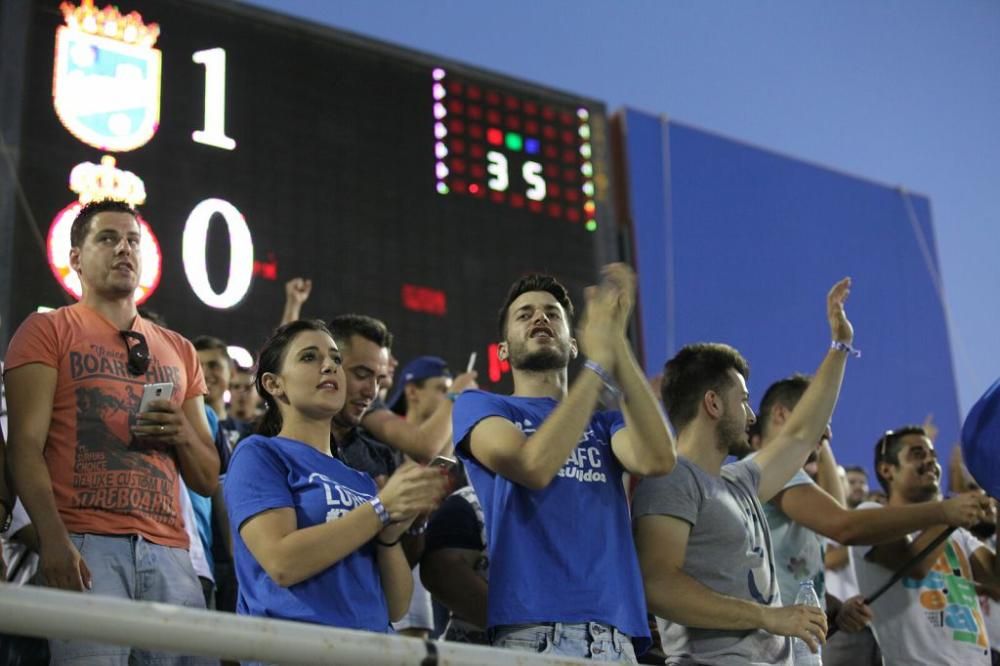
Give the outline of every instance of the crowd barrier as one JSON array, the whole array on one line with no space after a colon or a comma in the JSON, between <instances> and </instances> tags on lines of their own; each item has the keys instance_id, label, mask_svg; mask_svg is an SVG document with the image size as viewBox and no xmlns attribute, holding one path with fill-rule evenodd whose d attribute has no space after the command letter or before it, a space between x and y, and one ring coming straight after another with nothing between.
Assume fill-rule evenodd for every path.
<instances>
[{"instance_id":1,"label":"crowd barrier","mask_svg":"<svg viewBox=\"0 0 1000 666\"><path fill-rule=\"evenodd\" d=\"M0 583L0 632L38 637L97 641L155 650L236 660L254 660L284 665L363 666L472 666L586 664L584 660L561 658L441 641L427 641L399 636L333 628L288 621L246 617L233 614L57 590L33 586L17 586Z\"/></svg>"}]
</instances>

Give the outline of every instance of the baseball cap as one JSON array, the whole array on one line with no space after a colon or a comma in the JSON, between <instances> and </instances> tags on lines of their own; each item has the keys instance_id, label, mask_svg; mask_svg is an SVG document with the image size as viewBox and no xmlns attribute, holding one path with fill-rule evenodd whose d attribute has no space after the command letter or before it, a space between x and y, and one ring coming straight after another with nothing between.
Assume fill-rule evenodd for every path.
<instances>
[{"instance_id":1,"label":"baseball cap","mask_svg":"<svg viewBox=\"0 0 1000 666\"><path fill-rule=\"evenodd\" d=\"M406 384L413 382L436 377L444 377L451 378L452 374L444 360L436 356L420 356L410 361L402 368L398 380L394 383L393 390L386 402L387 406L396 413L405 413L406 408L405 389Z\"/></svg>"}]
</instances>

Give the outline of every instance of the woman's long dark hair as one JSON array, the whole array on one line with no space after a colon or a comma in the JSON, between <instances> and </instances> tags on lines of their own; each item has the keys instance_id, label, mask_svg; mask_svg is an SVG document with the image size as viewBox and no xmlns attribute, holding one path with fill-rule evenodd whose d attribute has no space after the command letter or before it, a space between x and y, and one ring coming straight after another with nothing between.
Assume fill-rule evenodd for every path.
<instances>
[{"instance_id":1,"label":"woman's long dark hair","mask_svg":"<svg viewBox=\"0 0 1000 666\"><path fill-rule=\"evenodd\" d=\"M258 434L270 437L277 435L282 427L282 417L275 398L263 388L263 376L267 373L279 374L281 370L287 347L298 334L307 331L316 331L331 335L323 320L297 320L278 327L259 351L254 385L265 404L265 410L258 422L256 430Z\"/></svg>"}]
</instances>

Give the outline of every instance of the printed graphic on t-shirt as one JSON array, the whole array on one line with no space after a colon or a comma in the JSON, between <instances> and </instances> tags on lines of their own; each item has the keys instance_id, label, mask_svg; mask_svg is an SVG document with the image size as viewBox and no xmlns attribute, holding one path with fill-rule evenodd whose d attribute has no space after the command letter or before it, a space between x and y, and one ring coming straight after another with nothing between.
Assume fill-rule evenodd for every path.
<instances>
[{"instance_id":1,"label":"printed graphic on t-shirt","mask_svg":"<svg viewBox=\"0 0 1000 666\"><path fill-rule=\"evenodd\" d=\"M602 446L608 446L599 439L592 427L588 427L584 432L562 468L557 473L557 477L571 479L583 483L607 483L607 477L604 470ZM527 437L533 434L538 430L530 419L525 418L514 423Z\"/></svg>"},{"instance_id":2,"label":"printed graphic on t-shirt","mask_svg":"<svg viewBox=\"0 0 1000 666\"><path fill-rule=\"evenodd\" d=\"M145 376L138 379L128 374L123 351L92 344L88 353L70 351L70 371L75 387L76 442L71 491L71 508L104 511L140 516L172 526L178 522L178 508L175 504L176 468L167 449L152 440L140 440L131 435L142 396L142 384L169 381L179 386L180 369L154 362Z\"/></svg>"},{"instance_id":3,"label":"printed graphic on t-shirt","mask_svg":"<svg viewBox=\"0 0 1000 666\"><path fill-rule=\"evenodd\" d=\"M971 569L965 554L949 541L944 552L924 579L903 578L903 584L907 589L920 590L919 601L929 624L933 627L949 630L953 641L975 645L985 648L989 645L975 587L972 581Z\"/></svg>"},{"instance_id":4,"label":"printed graphic on t-shirt","mask_svg":"<svg viewBox=\"0 0 1000 666\"><path fill-rule=\"evenodd\" d=\"M749 537L746 558L750 565L747 574L748 591L752 599L763 605L770 605L775 599L775 575L773 559L768 552L763 522L751 504L745 503L743 507L743 519L745 532Z\"/></svg>"},{"instance_id":5,"label":"printed graphic on t-shirt","mask_svg":"<svg viewBox=\"0 0 1000 666\"><path fill-rule=\"evenodd\" d=\"M309 483L317 483L323 487L326 499L326 503L329 508L325 518L326 522L330 522L346 514L355 508L371 500L372 496L359 492L340 484L321 473L314 472L308 477Z\"/></svg>"}]
</instances>

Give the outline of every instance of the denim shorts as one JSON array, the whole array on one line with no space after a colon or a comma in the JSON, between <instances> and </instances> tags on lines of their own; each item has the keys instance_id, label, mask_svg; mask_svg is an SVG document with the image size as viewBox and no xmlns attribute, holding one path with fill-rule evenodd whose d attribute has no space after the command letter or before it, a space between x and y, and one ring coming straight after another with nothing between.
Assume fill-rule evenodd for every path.
<instances>
[{"instance_id":1,"label":"denim shorts","mask_svg":"<svg viewBox=\"0 0 1000 666\"><path fill-rule=\"evenodd\" d=\"M203 590L186 550L154 544L136 535L109 536L88 534L70 534L70 539L83 558L92 576L92 589L84 593L144 601L153 601L203 609L205 605ZM53 639L49 641L52 665L93 666L125 666L130 663L154 666L199 666L219 663L218 659L161 653L118 645Z\"/></svg>"},{"instance_id":2,"label":"denim shorts","mask_svg":"<svg viewBox=\"0 0 1000 666\"><path fill-rule=\"evenodd\" d=\"M551 655L580 658L606 662L637 663L636 655L629 636L608 625L592 622L575 624L552 623L548 624L506 625L495 627L491 630L492 644L496 647Z\"/></svg>"}]
</instances>

